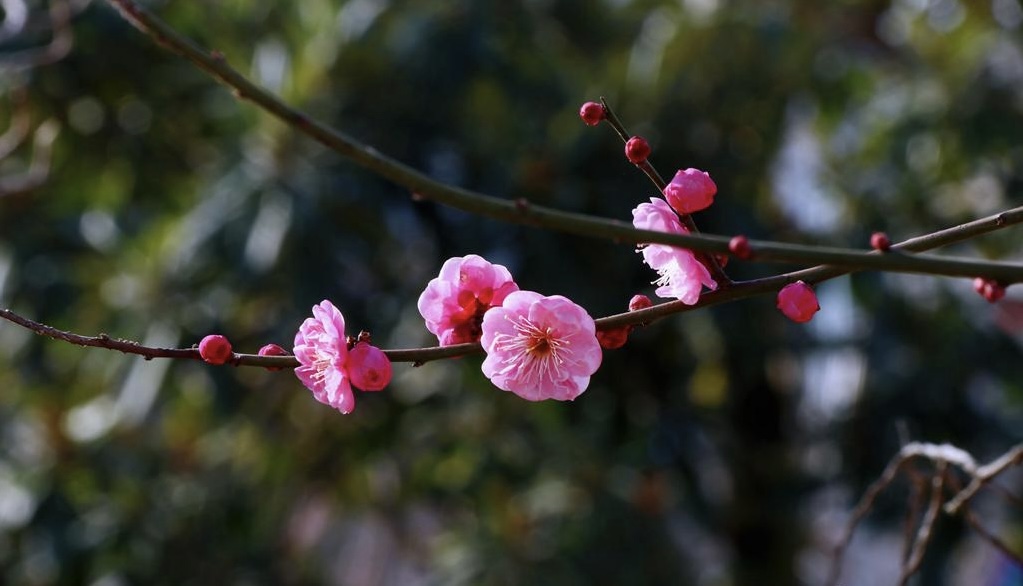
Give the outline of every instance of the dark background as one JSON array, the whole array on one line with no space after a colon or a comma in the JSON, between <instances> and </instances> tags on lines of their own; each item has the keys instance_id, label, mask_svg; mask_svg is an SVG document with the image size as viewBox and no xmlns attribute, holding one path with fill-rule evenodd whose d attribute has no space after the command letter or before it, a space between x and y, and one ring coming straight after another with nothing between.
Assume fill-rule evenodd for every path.
<instances>
[{"instance_id":1,"label":"dark background","mask_svg":"<svg viewBox=\"0 0 1023 586\"><path fill-rule=\"evenodd\" d=\"M634 333L627 347L607 353L587 392L573 403L527 403L488 384L475 357L396 369L385 392L360 395L349 417L318 404L291 373L142 359L42 339L12 325L0 325L0 568L10 584L343 584L557 584L810 585L822 583L830 551L859 495L906 439L954 443L986 461L1023 439L1022 305L1017 291L993 307L974 293L968 280L870 273L820 285L821 313L807 326L787 322L767 296L675 316ZM494 195L628 221L632 207L657 193L628 162L610 128L582 125L579 104L605 95L632 132L648 138L662 174L691 166L708 170L720 186L716 205L696 217L705 232L862 248L876 229L898 240L1019 205L1023 172L1023 13L1018 0L778 1L582 1L233 0L153 3L158 14L286 101L440 180ZM569 296L596 317L618 312L655 277L629 246L508 225L413 200L407 192L346 162L245 102L132 29L106 3L74 4L73 50L54 64L14 67L16 52L49 42L48 4L29 1L23 28L14 1L3 4L0 121L28 113L34 137L59 127L50 162L29 140L0 162L0 305L84 335L103 332L156 345L190 346L209 333L223 333L247 353L270 341L287 346L312 305L327 297L343 310L351 330L368 329L383 348L431 344L414 302L447 257L476 253L510 268L521 288ZM959 521L939 521L918 585L1023 584L1020 571ZM909 486L901 481L877 503L846 559L844 585L891 584L897 575ZM983 498L976 509L990 528L1021 549L1020 515L999 498ZM947 251L1007 260L1021 258L1019 230L1007 230ZM739 279L787 268L734 262L727 269ZM18 188L33 161L45 172ZM1002 484L1019 492L1020 477L1008 474Z\"/></svg>"}]
</instances>

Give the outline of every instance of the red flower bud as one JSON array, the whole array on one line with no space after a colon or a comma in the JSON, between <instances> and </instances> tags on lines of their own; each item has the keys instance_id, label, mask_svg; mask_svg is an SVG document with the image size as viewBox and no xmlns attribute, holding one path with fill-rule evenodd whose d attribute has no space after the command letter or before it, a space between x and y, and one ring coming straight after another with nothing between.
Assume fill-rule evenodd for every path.
<instances>
[{"instance_id":1,"label":"red flower bud","mask_svg":"<svg viewBox=\"0 0 1023 586\"><path fill-rule=\"evenodd\" d=\"M779 292L777 298L777 306L787 318L798 323L808 322L820 308L818 301L813 289L803 281L798 281L785 286Z\"/></svg>"},{"instance_id":2,"label":"red flower bud","mask_svg":"<svg viewBox=\"0 0 1023 586\"><path fill-rule=\"evenodd\" d=\"M875 232L871 235L870 244L873 249L884 252L889 250L891 246L891 242L887 235L883 232Z\"/></svg>"},{"instance_id":3,"label":"red flower bud","mask_svg":"<svg viewBox=\"0 0 1023 586\"><path fill-rule=\"evenodd\" d=\"M260 356L286 356L290 354L282 347L276 344L271 343L265 345L259 349L258 354ZM282 367L267 367L267 370L274 371L282 370Z\"/></svg>"},{"instance_id":4,"label":"red flower bud","mask_svg":"<svg viewBox=\"0 0 1023 586\"><path fill-rule=\"evenodd\" d=\"M747 236L741 235L737 235L730 239L728 247L730 252L737 257L745 260L751 258L752 253Z\"/></svg>"},{"instance_id":5,"label":"red flower bud","mask_svg":"<svg viewBox=\"0 0 1023 586\"><path fill-rule=\"evenodd\" d=\"M996 281L979 277L974 279L973 284L976 291L990 303L994 303L1003 298L1006 292L1006 288Z\"/></svg>"},{"instance_id":6,"label":"red flower bud","mask_svg":"<svg viewBox=\"0 0 1023 586\"><path fill-rule=\"evenodd\" d=\"M629 311L636 311L642 309L648 308L653 306L653 303L647 295L637 294L630 299L629 306Z\"/></svg>"},{"instance_id":7,"label":"red flower bud","mask_svg":"<svg viewBox=\"0 0 1023 586\"><path fill-rule=\"evenodd\" d=\"M621 347L626 343L629 334L631 330L631 326L621 326L621 327L605 330L597 330L596 335L597 339L601 347L605 349L616 349Z\"/></svg>"},{"instance_id":8,"label":"red flower bud","mask_svg":"<svg viewBox=\"0 0 1023 586\"><path fill-rule=\"evenodd\" d=\"M639 165L646 161L651 152L651 148L648 142L643 138L639 136L634 136L627 141L625 147L625 154L627 159L634 164Z\"/></svg>"},{"instance_id":9,"label":"red flower bud","mask_svg":"<svg viewBox=\"0 0 1023 586\"><path fill-rule=\"evenodd\" d=\"M233 357L232 346L228 339L222 335L207 335L199 342L199 349L200 355L205 362L216 365L223 365Z\"/></svg>"},{"instance_id":10,"label":"red flower bud","mask_svg":"<svg viewBox=\"0 0 1023 586\"><path fill-rule=\"evenodd\" d=\"M606 114L604 107L602 104L595 102L585 102L580 109L579 114L584 123L591 126L596 126L605 118Z\"/></svg>"}]
</instances>

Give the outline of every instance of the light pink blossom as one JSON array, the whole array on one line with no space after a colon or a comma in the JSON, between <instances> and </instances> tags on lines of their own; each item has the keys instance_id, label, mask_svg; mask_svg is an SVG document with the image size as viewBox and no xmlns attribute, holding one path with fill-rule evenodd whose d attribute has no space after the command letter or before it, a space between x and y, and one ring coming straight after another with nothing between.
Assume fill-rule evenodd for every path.
<instances>
[{"instance_id":1,"label":"light pink blossom","mask_svg":"<svg viewBox=\"0 0 1023 586\"><path fill-rule=\"evenodd\" d=\"M531 401L550 399L561 400L573 400L586 390L591 376L600 365L602 356L600 346L597 340L594 320L584 309L563 296L546 297L532 291L519 291L508 294L501 307L494 307L483 316L481 342L488 355L482 365L482 372L498 387Z\"/></svg>"},{"instance_id":2,"label":"light pink blossom","mask_svg":"<svg viewBox=\"0 0 1023 586\"><path fill-rule=\"evenodd\" d=\"M306 319L300 327L294 341L294 354L301 365L294 370L296 375L306 387L310 389L317 400L341 411L346 414L354 410L354 397L347 368L349 354L345 334L345 320L341 313L330 301L325 300L312 308L313 317Z\"/></svg>"},{"instance_id":3,"label":"light pink blossom","mask_svg":"<svg viewBox=\"0 0 1023 586\"><path fill-rule=\"evenodd\" d=\"M491 308L502 304L508 294L518 289L510 273L504 266L490 263L478 255L452 258L445 262L438 276L430 281L418 300L418 308L426 323L427 329L436 335L442 346L480 341L482 317Z\"/></svg>"},{"instance_id":4,"label":"light pink blossom","mask_svg":"<svg viewBox=\"0 0 1023 586\"><path fill-rule=\"evenodd\" d=\"M658 273L659 277L654 283L660 286L655 292L658 297L679 299L686 304L691 305L697 302L704 285L713 291L718 286L704 265L696 259L692 251L676 247L658 244L641 245L639 250L642 254L645 262ZM663 199L651 198L649 203L642 203L633 210L633 224L637 228L677 234L687 234L688 230L682 225L676 213Z\"/></svg>"},{"instance_id":5,"label":"light pink blossom","mask_svg":"<svg viewBox=\"0 0 1023 586\"><path fill-rule=\"evenodd\" d=\"M663 192L667 201L678 213L689 214L705 209L710 206L717 191L717 187L707 172L692 168L679 170L668 185L664 188Z\"/></svg>"}]
</instances>

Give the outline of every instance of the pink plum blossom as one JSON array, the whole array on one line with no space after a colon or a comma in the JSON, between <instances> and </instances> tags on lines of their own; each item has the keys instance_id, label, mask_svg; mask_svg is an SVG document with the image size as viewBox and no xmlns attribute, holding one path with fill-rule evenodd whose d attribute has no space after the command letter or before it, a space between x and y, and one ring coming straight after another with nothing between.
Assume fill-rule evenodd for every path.
<instances>
[{"instance_id":1,"label":"pink plum blossom","mask_svg":"<svg viewBox=\"0 0 1023 586\"><path fill-rule=\"evenodd\" d=\"M663 192L668 203L680 214L688 214L703 210L710 206L717 191L716 185L707 172L692 168L683 170L679 170L668 185L664 188Z\"/></svg>"},{"instance_id":2,"label":"pink plum blossom","mask_svg":"<svg viewBox=\"0 0 1023 586\"><path fill-rule=\"evenodd\" d=\"M306 319L300 327L294 341L294 354L301 365L294 370L296 375L306 387L310 389L317 400L339 410L346 415L354 409L354 397L348 370L349 353L345 336L345 321L340 311L327 299L312 308L313 317Z\"/></svg>"},{"instance_id":3,"label":"pink plum blossom","mask_svg":"<svg viewBox=\"0 0 1023 586\"><path fill-rule=\"evenodd\" d=\"M439 276L430 281L418 300L418 309L425 320L428 330L436 335L442 346L480 341L482 317L491 308L502 304L508 294L519 289L510 273L504 266L490 263L478 255L450 258L442 267Z\"/></svg>"},{"instance_id":4,"label":"pink plum blossom","mask_svg":"<svg viewBox=\"0 0 1023 586\"><path fill-rule=\"evenodd\" d=\"M800 280L787 285L780 290L777 296L777 307L787 318L798 323L809 322L820 308L815 292L808 284Z\"/></svg>"},{"instance_id":5,"label":"pink plum blossom","mask_svg":"<svg viewBox=\"0 0 1023 586\"><path fill-rule=\"evenodd\" d=\"M658 273L659 277L654 283L660 286L655 292L658 297L679 299L686 304L691 305L697 302L703 286L713 290L718 287L706 267L696 258L692 251L667 245L655 244L641 245L639 250L642 254L645 262ZM649 203L642 203L633 210L633 223L636 228L676 234L687 234L688 230L681 223L676 213L663 199L651 198Z\"/></svg>"},{"instance_id":6,"label":"pink plum blossom","mask_svg":"<svg viewBox=\"0 0 1023 586\"><path fill-rule=\"evenodd\" d=\"M594 320L584 309L563 296L543 296L530 290L509 293L501 307L494 307L483 316L481 342L488 355L482 365L482 372L498 387L531 401L550 399L561 400L573 400L586 390L591 376L599 367L602 357L601 348L597 340Z\"/></svg>"}]
</instances>

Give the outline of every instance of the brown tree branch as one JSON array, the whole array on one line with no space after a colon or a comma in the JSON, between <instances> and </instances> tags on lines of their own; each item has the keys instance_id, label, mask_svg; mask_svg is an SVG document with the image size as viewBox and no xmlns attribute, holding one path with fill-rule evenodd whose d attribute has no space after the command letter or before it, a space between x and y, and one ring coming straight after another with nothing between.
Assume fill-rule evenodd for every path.
<instances>
[{"instance_id":1,"label":"brown tree branch","mask_svg":"<svg viewBox=\"0 0 1023 586\"><path fill-rule=\"evenodd\" d=\"M927 508L914 537L910 555L903 563L899 584L904 586L918 570L931 539L938 514L942 512L951 516L961 513L981 536L1015 560L1023 562L1020 555L1012 552L1001 540L983 528L975 517L971 520L968 504L978 491L1008 469L1023 462L1023 444L1016 445L988 464L978 466L972 455L954 445L913 442L904 446L890 461L880 476L866 490L851 515L844 532L835 547L830 574L826 584L830 586L837 586L841 571L841 564L855 529L873 507L878 495L890 486L904 468L911 462L918 459L932 463L934 467L930 481L930 496ZM958 484L948 467L954 466L971 478L970 483L942 506L946 481L954 489Z\"/></svg>"},{"instance_id":2,"label":"brown tree branch","mask_svg":"<svg viewBox=\"0 0 1023 586\"><path fill-rule=\"evenodd\" d=\"M221 53L202 49L132 0L109 0L126 19L160 45L190 61L200 69L231 88L240 99L248 100L280 120L368 170L407 188L419 198L428 199L474 214L509 222L629 243L661 243L708 253L727 253L729 237L700 234L672 234L635 228L627 223L534 205L522 199L507 200L444 184L405 164L391 158L339 131L315 120L254 84L229 65ZM867 251L750 240L750 247L757 260L809 264L821 263L845 267L845 271L868 269L989 278L1006 285L1023 280L1023 264L986 262L976 260L900 254L874 254ZM1008 217L1023 222L1023 207ZM793 280L786 276L779 276L786 282ZM736 287L721 288L727 292Z\"/></svg>"}]
</instances>

